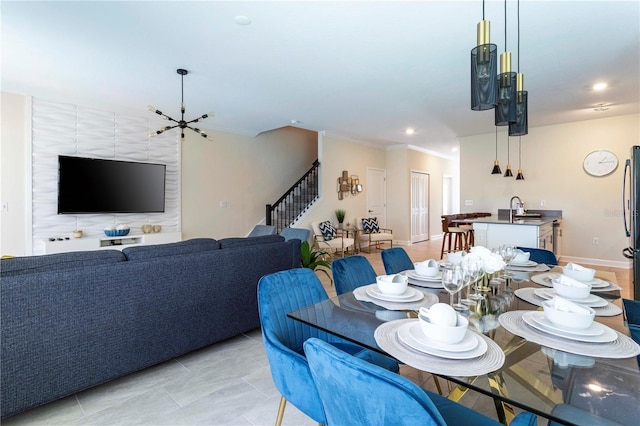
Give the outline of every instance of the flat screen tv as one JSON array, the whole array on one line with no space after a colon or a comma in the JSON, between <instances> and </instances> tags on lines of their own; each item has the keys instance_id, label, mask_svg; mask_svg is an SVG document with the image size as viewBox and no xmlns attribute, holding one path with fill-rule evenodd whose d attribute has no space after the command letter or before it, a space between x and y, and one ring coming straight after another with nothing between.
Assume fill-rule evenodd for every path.
<instances>
[{"instance_id":1,"label":"flat screen tv","mask_svg":"<svg viewBox=\"0 0 640 426\"><path fill-rule=\"evenodd\" d=\"M166 165L159 164L112 160L66 156L59 156L58 197L58 214L121 213L160 213L165 211L165 179Z\"/></svg>"}]
</instances>

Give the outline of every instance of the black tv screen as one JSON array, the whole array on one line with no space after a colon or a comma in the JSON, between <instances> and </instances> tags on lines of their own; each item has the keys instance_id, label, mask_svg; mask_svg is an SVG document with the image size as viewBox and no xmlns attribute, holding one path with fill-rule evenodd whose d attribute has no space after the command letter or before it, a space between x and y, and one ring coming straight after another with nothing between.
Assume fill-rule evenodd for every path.
<instances>
[{"instance_id":1,"label":"black tv screen","mask_svg":"<svg viewBox=\"0 0 640 426\"><path fill-rule=\"evenodd\" d=\"M165 211L165 179L166 165L160 164L98 159L67 156L59 156L58 205L58 214L111 213L159 213Z\"/></svg>"}]
</instances>

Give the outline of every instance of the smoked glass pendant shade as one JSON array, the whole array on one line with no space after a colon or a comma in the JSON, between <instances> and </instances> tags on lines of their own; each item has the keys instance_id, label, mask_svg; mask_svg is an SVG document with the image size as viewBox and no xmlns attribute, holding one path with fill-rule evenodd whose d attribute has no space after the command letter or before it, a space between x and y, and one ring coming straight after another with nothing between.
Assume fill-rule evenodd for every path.
<instances>
[{"instance_id":1,"label":"smoked glass pendant shade","mask_svg":"<svg viewBox=\"0 0 640 426\"><path fill-rule=\"evenodd\" d=\"M509 136L520 136L528 134L528 91L518 91L516 97L516 122L509 124Z\"/></svg>"},{"instance_id":2,"label":"smoked glass pendant shade","mask_svg":"<svg viewBox=\"0 0 640 426\"><path fill-rule=\"evenodd\" d=\"M499 165L499 161L495 159L494 164L491 174L502 174L502 173L501 169Z\"/></svg>"},{"instance_id":3,"label":"smoked glass pendant shade","mask_svg":"<svg viewBox=\"0 0 640 426\"><path fill-rule=\"evenodd\" d=\"M483 19L477 26L477 45L471 51L471 109L475 111L480 111L494 108L497 103L496 83L495 78L497 71L497 45L490 43L490 22Z\"/></svg>"},{"instance_id":4,"label":"smoked glass pendant shade","mask_svg":"<svg viewBox=\"0 0 640 426\"><path fill-rule=\"evenodd\" d=\"M518 171L516 178L516 180L524 180L524 177L523 172L521 168L519 168Z\"/></svg>"}]
</instances>

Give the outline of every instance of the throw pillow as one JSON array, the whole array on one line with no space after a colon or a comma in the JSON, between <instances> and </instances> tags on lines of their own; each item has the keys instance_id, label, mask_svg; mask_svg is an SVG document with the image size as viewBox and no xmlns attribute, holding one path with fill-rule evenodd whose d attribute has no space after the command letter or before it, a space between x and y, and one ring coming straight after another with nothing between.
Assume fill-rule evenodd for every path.
<instances>
[{"instance_id":1,"label":"throw pillow","mask_svg":"<svg viewBox=\"0 0 640 426\"><path fill-rule=\"evenodd\" d=\"M362 219L362 223L363 231L366 233L379 233L380 231L379 225L376 217L373 218L364 218Z\"/></svg>"},{"instance_id":2,"label":"throw pillow","mask_svg":"<svg viewBox=\"0 0 640 426\"><path fill-rule=\"evenodd\" d=\"M326 221L319 224L319 228L322 234L325 241L329 241L335 238L337 234L335 229L331 223L330 221Z\"/></svg>"}]
</instances>

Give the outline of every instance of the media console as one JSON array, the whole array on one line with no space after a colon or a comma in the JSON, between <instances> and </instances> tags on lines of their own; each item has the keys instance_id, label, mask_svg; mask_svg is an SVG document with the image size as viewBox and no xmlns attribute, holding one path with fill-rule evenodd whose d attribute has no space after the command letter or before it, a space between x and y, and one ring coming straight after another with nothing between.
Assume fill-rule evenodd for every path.
<instances>
[{"instance_id":1,"label":"media console","mask_svg":"<svg viewBox=\"0 0 640 426\"><path fill-rule=\"evenodd\" d=\"M47 240L40 240L43 247L42 254L48 254L68 252L107 249L114 249L121 250L126 247L142 245L160 244L181 241L181 232L160 232L147 234L131 235L119 237L95 236L86 236L81 238L57 239L53 241Z\"/></svg>"}]
</instances>

